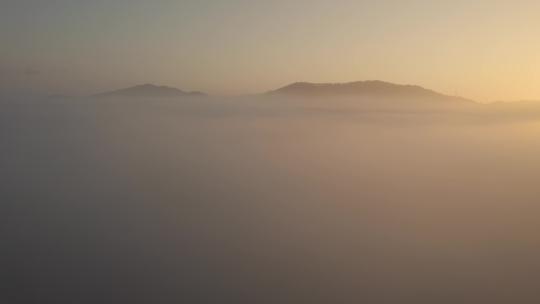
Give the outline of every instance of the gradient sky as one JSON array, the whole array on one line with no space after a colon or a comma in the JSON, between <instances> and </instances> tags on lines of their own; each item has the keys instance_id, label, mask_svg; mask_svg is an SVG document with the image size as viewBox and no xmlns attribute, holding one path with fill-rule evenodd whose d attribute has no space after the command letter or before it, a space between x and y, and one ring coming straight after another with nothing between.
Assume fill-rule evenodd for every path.
<instances>
[{"instance_id":1,"label":"gradient sky","mask_svg":"<svg viewBox=\"0 0 540 304\"><path fill-rule=\"evenodd\" d=\"M0 88L30 88L51 93L84 94L148 82L219 94L253 93L272 89L294 81L335 82L376 79L399 83L417 84L446 93L461 95L482 101L499 100L540 99L540 1L455 0L451 1L417 0L340 1L304 0L271 1L243 0L217 1L121 0L1 0L0 5Z\"/></svg>"}]
</instances>

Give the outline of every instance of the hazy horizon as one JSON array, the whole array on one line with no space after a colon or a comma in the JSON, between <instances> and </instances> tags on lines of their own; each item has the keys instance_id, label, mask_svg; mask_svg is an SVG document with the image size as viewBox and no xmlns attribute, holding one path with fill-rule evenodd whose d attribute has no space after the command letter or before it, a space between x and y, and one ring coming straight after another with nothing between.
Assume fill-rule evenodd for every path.
<instances>
[{"instance_id":1,"label":"hazy horizon","mask_svg":"<svg viewBox=\"0 0 540 304\"><path fill-rule=\"evenodd\" d=\"M540 304L540 220L540 38L540 1L316 0L233 0L225 1L183 0L1 0L0 13L0 304L465 304Z\"/></svg>"},{"instance_id":2,"label":"hazy horizon","mask_svg":"<svg viewBox=\"0 0 540 304\"><path fill-rule=\"evenodd\" d=\"M526 102L540 104L540 100L529 99L515 100L500 100L484 101L474 100L465 96L449 94L432 90L432 89L414 84L402 84L373 79L348 82L330 82L324 83L299 81L287 84L283 86L269 89L265 91L253 93L221 94L214 94L202 91L195 91L173 86L157 84L152 82L135 84L127 87L116 88L112 88L107 91L103 91L93 92L82 95L71 95L54 92L45 92L28 88L11 87L4 90L0 90L0 96L6 99L23 97L40 98L44 99L51 98L91 98L101 96L114 95L121 92L136 90L131 93L131 97L135 97L140 94L140 97L151 97L155 94L159 94L159 91L175 91L184 94L193 94L194 97L199 96L204 96L218 98L239 98L263 96L269 94L281 94L285 93L285 96L289 94L281 91L290 87L299 85L313 88L329 86L327 87L351 86L367 84L371 83L387 85L396 88L416 88L442 96L464 100L478 104L484 104L488 105L501 103L516 104ZM353 97L358 94L362 94L369 93L369 89L365 92L352 92L345 94ZM312 97L324 98L325 94L317 96L319 94L308 94ZM338 97L343 93L335 92L335 97ZM150 88L151 92L143 93ZM143 92L136 92L142 88ZM173 97L174 94L168 97ZM393 97L399 97L398 95Z\"/></svg>"},{"instance_id":3,"label":"hazy horizon","mask_svg":"<svg viewBox=\"0 0 540 304\"><path fill-rule=\"evenodd\" d=\"M4 0L0 5L0 41L3 46L0 55L0 89L19 88L55 94L82 95L145 83L155 83L219 95L229 95L258 93L297 81L318 82L345 82L376 79L397 83L420 85L446 94L462 96L483 102L501 100L540 100L539 47L538 37L540 22L536 15L540 5L537 1L466 1L436 2L424 0L402 1L274 1L270 2L233 0L220 2L118 0L114 1L22 0Z\"/></svg>"}]
</instances>

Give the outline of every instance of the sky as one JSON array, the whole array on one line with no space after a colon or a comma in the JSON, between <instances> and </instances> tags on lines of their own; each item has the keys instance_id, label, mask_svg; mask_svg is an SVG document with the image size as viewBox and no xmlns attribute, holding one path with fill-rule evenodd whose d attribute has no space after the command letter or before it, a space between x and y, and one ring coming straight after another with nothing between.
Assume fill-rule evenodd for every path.
<instances>
[{"instance_id":1,"label":"sky","mask_svg":"<svg viewBox=\"0 0 540 304\"><path fill-rule=\"evenodd\" d=\"M0 89L28 89L58 94L89 94L144 83L153 83L217 94L247 94L268 91L296 81L323 82L342 82L375 79L398 83L419 85L448 94L464 96L482 101L540 99L540 1L462 0L446 1L424 0L333 1L311 0L232 0L226 1L116 0L1 0L0 8Z\"/></svg>"}]
</instances>

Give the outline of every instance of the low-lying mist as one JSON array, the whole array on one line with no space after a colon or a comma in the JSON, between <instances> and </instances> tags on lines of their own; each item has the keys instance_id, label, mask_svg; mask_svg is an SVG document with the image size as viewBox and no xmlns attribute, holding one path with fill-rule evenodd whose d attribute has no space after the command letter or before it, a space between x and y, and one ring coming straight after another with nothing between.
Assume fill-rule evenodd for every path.
<instances>
[{"instance_id":1,"label":"low-lying mist","mask_svg":"<svg viewBox=\"0 0 540 304\"><path fill-rule=\"evenodd\" d=\"M5 303L457 303L539 303L540 203L540 106L524 104L481 105L342 98L291 98L267 96L217 98L200 96L181 98L92 98L4 99L0 104L0 236L2 240L1 264Z\"/></svg>"}]
</instances>

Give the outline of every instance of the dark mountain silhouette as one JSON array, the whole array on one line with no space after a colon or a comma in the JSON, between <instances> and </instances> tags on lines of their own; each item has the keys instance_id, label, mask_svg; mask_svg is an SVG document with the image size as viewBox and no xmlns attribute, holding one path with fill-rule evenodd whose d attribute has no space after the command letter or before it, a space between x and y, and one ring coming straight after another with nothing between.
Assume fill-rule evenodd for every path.
<instances>
[{"instance_id":1,"label":"dark mountain silhouette","mask_svg":"<svg viewBox=\"0 0 540 304\"><path fill-rule=\"evenodd\" d=\"M389 98L423 99L436 100L441 100L465 102L472 102L472 100L460 97L446 95L414 85L401 85L380 81L357 81L359 82L341 83L317 83L297 82L268 93L273 94L277 94L293 96L313 97L322 96L320 97L339 96L355 96Z\"/></svg>"},{"instance_id":2,"label":"dark mountain silhouette","mask_svg":"<svg viewBox=\"0 0 540 304\"><path fill-rule=\"evenodd\" d=\"M170 97L193 96L197 96L204 95L204 93L198 92L186 92L176 88L164 86L158 86L151 84L145 84L143 85L139 85L127 88L99 94L94 96L103 97L113 96L132 97Z\"/></svg>"}]
</instances>

